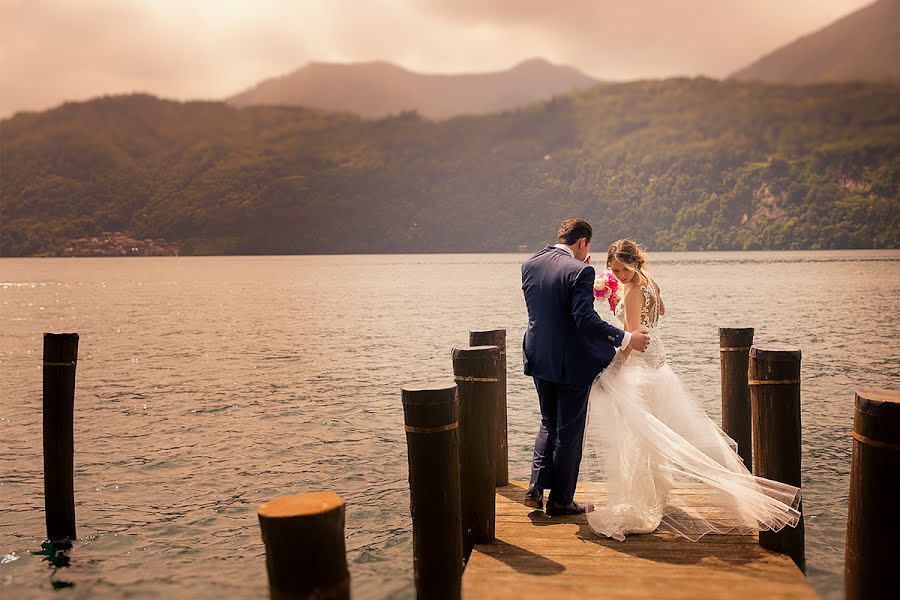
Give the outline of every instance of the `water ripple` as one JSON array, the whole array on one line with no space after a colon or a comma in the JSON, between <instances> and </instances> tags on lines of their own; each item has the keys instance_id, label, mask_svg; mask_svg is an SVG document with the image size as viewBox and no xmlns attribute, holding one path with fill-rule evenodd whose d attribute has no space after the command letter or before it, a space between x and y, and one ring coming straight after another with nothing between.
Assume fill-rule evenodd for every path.
<instances>
[{"instance_id":1,"label":"water ripple","mask_svg":"<svg viewBox=\"0 0 900 600\"><path fill-rule=\"evenodd\" d=\"M525 479L539 413L532 383L521 374L520 341L525 318L519 278L522 255L372 256L179 258L175 259L3 259L0 287L0 440L0 597L51 597L47 567L29 553L40 546L44 532L41 444L41 333L62 327L81 334L75 421L77 510L79 535L66 576L76 597L265 597L267 585L256 507L276 496L316 490L335 490L347 500L347 547L355 598L413 598L412 543L400 385L449 377L451 347L466 345L469 330L506 326L510 343L508 383L510 473ZM897 387L900 251L839 252L661 253L651 257L670 312L662 324L674 368L715 418L720 418L717 326L754 326L758 343L788 343L802 348L803 476L809 579L825 598L840 598L854 390L866 386ZM846 288L864 284L864 294Z\"/></svg>"}]
</instances>

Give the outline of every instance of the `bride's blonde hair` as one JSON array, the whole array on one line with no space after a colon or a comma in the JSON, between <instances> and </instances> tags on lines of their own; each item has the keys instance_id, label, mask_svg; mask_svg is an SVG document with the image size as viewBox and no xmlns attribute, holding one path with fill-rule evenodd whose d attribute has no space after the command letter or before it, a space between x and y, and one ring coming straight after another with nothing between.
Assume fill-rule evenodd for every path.
<instances>
[{"instance_id":1,"label":"bride's blonde hair","mask_svg":"<svg viewBox=\"0 0 900 600\"><path fill-rule=\"evenodd\" d=\"M645 266L647 262L647 256L646 252L642 246L630 239L620 239L609 246L606 265L609 269L613 260L621 262L639 273L650 282L652 280L648 272L645 271Z\"/></svg>"}]
</instances>

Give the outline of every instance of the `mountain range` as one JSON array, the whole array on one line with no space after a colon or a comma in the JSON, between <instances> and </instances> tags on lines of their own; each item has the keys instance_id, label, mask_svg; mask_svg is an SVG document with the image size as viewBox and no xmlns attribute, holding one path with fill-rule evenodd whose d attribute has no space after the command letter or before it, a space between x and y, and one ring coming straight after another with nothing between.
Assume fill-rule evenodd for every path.
<instances>
[{"instance_id":1,"label":"mountain range","mask_svg":"<svg viewBox=\"0 0 900 600\"><path fill-rule=\"evenodd\" d=\"M553 226L566 216L581 215L603 225L597 246L621 236L637 237L655 250L862 248L900 246L900 83L896 74L898 0L880 1L780 50L721 82L704 78L600 84L577 70L534 59L500 73L452 76L415 74L384 62L349 65L315 63L222 102L170 102L146 94L102 98L0 120L0 256L61 255L71 240L118 231L138 239L161 238L179 244L183 254L503 251L535 247L553 236ZM854 82L796 83L846 77Z\"/></svg>"},{"instance_id":2,"label":"mountain range","mask_svg":"<svg viewBox=\"0 0 900 600\"><path fill-rule=\"evenodd\" d=\"M600 82L571 66L557 65L537 57L500 72L447 75L416 73L384 61L344 64L314 62L286 75L268 79L227 99L232 106L301 106L356 114L366 118L378 118L406 111L415 111L427 118L439 120L461 115L499 112L595 85ZM879 0L857 11L776 50L732 74L731 79L800 84L834 81L900 81L900 0Z\"/></svg>"},{"instance_id":3,"label":"mountain range","mask_svg":"<svg viewBox=\"0 0 900 600\"><path fill-rule=\"evenodd\" d=\"M477 114L497 112L594 85L597 81L572 67L555 65L541 59L531 59L501 72L447 75L415 73L385 61L345 64L314 62L285 76L269 79L228 99L228 103L237 107L267 105L302 106L357 114L367 118L377 118L400 112L413 110L428 118L443 119L463 114Z\"/></svg>"},{"instance_id":4,"label":"mountain range","mask_svg":"<svg viewBox=\"0 0 900 600\"><path fill-rule=\"evenodd\" d=\"M900 84L855 83L794 86L699 78L602 85L497 114L432 121L410 112L370 121L354 115L291 107L235 107L219 102L171 102L145 95L103 98L38 113L23 113L0 123L0 145L4 150L0 195L0 256L61 255L72 240L118 231L137 239L161 239L178 243L182 254L265 254L514 251L521 246L532 250L553 237L556 224L577 214L597 224L596 248L622 237L635 237L653 250L796 249L900 247Z\"/></svg>"},{"instance_id":5,"label":"mountain range","mask_svg":"<svg viewBox=\"0 0 900 600\"><path fill-rule=\"evenodd\" d=\"M860 80L875 81L900 80L900 0L879 0L819 30L805 36L770 53L732 75L736 79L798 84L834 81L849 81Z\"/></svg>"}]
</instances>

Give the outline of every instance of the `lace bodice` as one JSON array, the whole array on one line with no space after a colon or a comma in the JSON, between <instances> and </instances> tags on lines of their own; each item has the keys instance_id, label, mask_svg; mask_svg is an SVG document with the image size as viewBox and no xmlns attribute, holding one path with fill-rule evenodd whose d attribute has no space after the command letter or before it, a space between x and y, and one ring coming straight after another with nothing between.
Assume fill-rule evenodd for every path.
<instances>
[{"instance_id":1,"label":"lace bodice","mask_svg":"<svg viewBox=\"0 0 900 600\"><path fill-rule=\"evenodd\" d=\"M658 329L660 316L659 311L659 296L654 285L649 282L638 286L644 297L644 301L641 308L640 327L649 329L650 341L648 347L643 353L633 352L629 358L639 362L643 362L656 368L666 363L666 355ZM616 307L615 315L625 324L625 301L620 301Z\"/></svg>"},{"instance_id":2,"label":"lace bodice","mask_svg":"<svg viewBox=\"0 0 900 600\"><path fill-rule=\"evenodd\" d=\"M641 316L640 323L642 327L657 327L659 320L659 298L655 287L651 282L646 285L640 285L639 287L643 294L644 298L644 302L641 311Z\"/></svg>"}]
</instances>

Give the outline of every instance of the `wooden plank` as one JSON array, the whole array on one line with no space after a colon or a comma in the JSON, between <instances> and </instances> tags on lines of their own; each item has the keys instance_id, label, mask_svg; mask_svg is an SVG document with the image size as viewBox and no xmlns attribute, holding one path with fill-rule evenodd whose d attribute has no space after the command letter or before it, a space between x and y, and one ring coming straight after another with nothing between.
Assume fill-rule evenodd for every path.
<instances>
[{"instance_id":1,"label":"wooden plank","mask_svg":"<svg viewBox=\"0 0 900 600\"><path fill-rule=\"evenodd\" d=\"M590 549L583 549L576 554L572 554L570 549L560 547L541 550L539 555L547 558L558 557L569 558L573 561L585 558L592 560L599 556L608 561L625 561L657 558L669 559L673 562L696 562L703 559L718 560L729 560L746 562L751 559L756 561L765 560L768 556L763 552L756 552L741 546L718 546L714 548L706 548L694 549L684 546L675 550L671 548L657 548L650 545L639 548L631 549L627 552L621 552L608 548L598 547ZM532 557L538 553L531 550L512 551L505 549L487 548L491 545L485 545L481 552L485 555L503 560L507 558L514 560L522 556Z\"/></svg>"},{"instance_id":2,"label":"wooden plank","mask_svg":"<svg viewBox=\"0 0 900 600\"><path fill-rule=\"evenodd\" d=\"M526 482L515 481L497 490L496 509L496 540L491 544L477 545L466 567L463 582L463 595L467 598L516 599L536 595L566 599L602 597L616 599L665 597L669 599L781 598L806 600L817 597L790 558L760 548L756 534L706 535L695 543L676 535L657 533L628 537L624 543L596 535L589 526L585 515L550 518L521 504ZM707 518L724 518L724 514L713 506L706 486L696 485L673 490L679 502ZM603 485L589 482L579 485L576 496L579 501L601 502L604 498Z\"/></svg>"},{"instance_id":3,"label":"wooden plank","mask_svg":"<svg viewBox=\"0 0 900 600\"><path fill-rule=\"evenodd\" d=\"M502 521L503 527L512 532L518 532L522 535L540 538L550 538L576 536L583 539L600 538L591 529L586 520L579 522L558 522L547 525L527 519L517 520L502 519L497 519L498 527ZM730 537L750 537L735 533L726 535ZM670 534L654 533L654 536L672 535ZM629 539L637 539L641 536L634 536ZM628 542L615 542L619 544Z\"/></svg>"},{"instance_id":4,"label":"wooden plank","mask_svg":"<svg viewBox=\"0 0 900 600\"><path fill-rule=\"evenodd\" d=\"M593 555L570 556L563 553L547 554L524 553L486 554L481 552L468 566L499 571L513 570L532 574L569 571L578 572L589 568L591 573L617 573L620 569L640 566L651 567L660 571L651 573L651 577L679 575L698 570L707 570L715 564L715 575L724 577L735 573L764 571L774 573L783 572L792 577L794 570L784 568L788 563L763 556L743 556L733 555L712 556L695 554L675 556L664 554L652 554L637 556L597 553Z\"/></svg>"},{"instance_id":5,"label":"wooden plank","mask_svg":"<svg viewBox=\"0 0 900 600\"><path fill-rule=\"evenodd\" d=\"M548 581L544 578L538 579L522 579L517 574L485 580L483 584L471 585L464 579L464 598L489 598L497 600L515 600L536 596L565 600L601 598L619 600L632 599L665 598L669 600L695 600L699 598L711 600L731 600L735 598L756 596L758 598L786 600L807 600L815 597L812 593L775 584L769 584L748 579L738 584L731 582L704 582L701 592L694 586L669 580L647 581L636 582L627 578L555 579ZM743 589L746 584L752 584L753 593L749 594Z\"/></svg>"}]
</instances>

